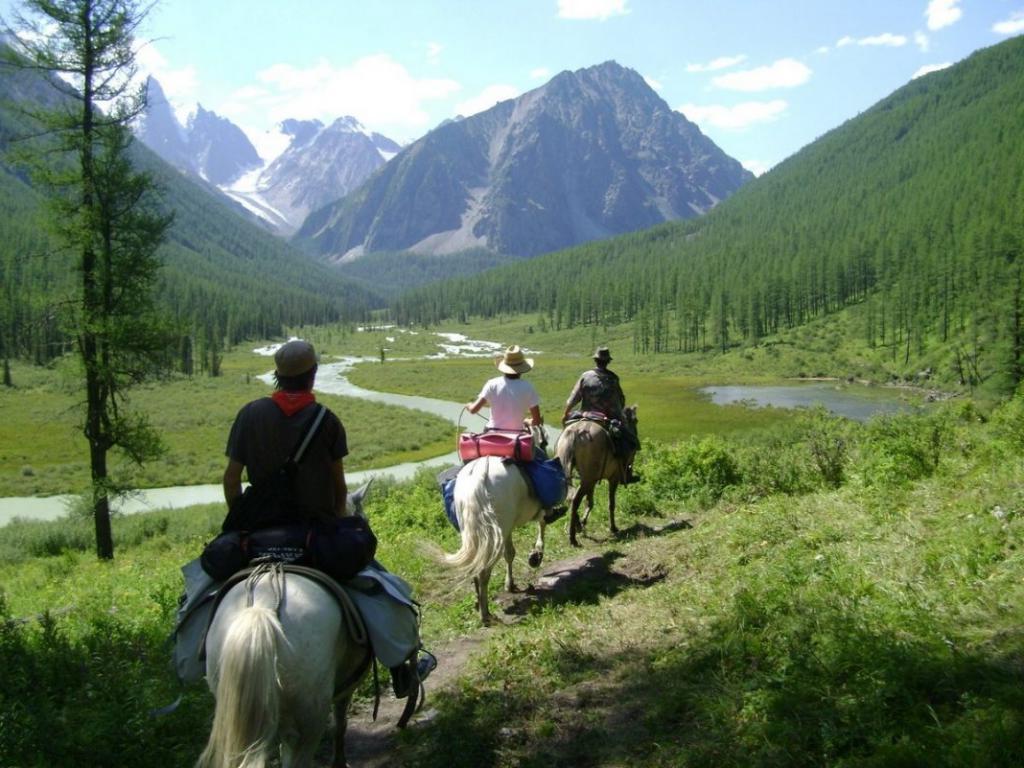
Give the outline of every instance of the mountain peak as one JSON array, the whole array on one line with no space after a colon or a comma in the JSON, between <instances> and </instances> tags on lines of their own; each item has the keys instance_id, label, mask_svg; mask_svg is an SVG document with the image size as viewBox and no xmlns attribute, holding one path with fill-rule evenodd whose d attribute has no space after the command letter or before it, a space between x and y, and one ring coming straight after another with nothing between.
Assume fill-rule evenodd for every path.
<instances>
[{"instance_id":1,"label":"mountain peak","mask_svg":"<svg viewBox=\"0 0 1024 768\"><path fill-rule=\"evenodd\" d=\"M560 73L543 86L467 118L446 122L410 146L358 190L330 208L312 213L298 234L331 260L376 251L412 250L447 254L479 246L507 255L531 256L583 242L704 213L753 177L663 101L637 72L610 60L592 67Z\"/></svg>"}]
</instances>

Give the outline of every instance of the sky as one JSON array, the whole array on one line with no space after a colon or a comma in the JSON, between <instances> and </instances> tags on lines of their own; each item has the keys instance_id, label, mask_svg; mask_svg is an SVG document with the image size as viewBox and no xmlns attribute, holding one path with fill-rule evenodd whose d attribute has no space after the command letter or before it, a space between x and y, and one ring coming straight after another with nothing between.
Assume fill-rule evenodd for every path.
<instances>
[{"instance_id":1,"label":"sky","mask_svg":"<svg viewBox=\"0 0 1024 768\"><path fill-rule=\"evenodd\" d=\"M406 144L449 118L470 115L538 87L562 70L574 70L613 60L640 73L670 107L681 112L730 155L758 175L913 79L961 60L977 50L1024 33L1024 0L503 0L159 0L140 31L139 65L157 78L182 119L198 104L240 125L266 160L285 148L275 126L285 118L331 120L351 114L367 128ZM14 0L0 0L0 12L6 17Z\"/></svg>"}]
</instances>

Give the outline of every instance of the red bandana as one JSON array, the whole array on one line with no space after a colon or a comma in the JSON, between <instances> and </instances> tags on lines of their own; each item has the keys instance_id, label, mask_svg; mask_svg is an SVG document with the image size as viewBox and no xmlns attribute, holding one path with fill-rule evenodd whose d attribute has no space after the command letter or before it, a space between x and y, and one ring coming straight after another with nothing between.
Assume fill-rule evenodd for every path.
<instances>
[{"instance_id":1,"label":"red bandana","mask_svg":"<svg viewBox=\"0 0 1024 768\"><path fill-rule=\"evenodd\" d=\"M292 392L277 390L271 396L274 401L281 409L285 415L289 417L296 413L315 401L315 397L312 391Z\"/></svg>"}]
</instances>

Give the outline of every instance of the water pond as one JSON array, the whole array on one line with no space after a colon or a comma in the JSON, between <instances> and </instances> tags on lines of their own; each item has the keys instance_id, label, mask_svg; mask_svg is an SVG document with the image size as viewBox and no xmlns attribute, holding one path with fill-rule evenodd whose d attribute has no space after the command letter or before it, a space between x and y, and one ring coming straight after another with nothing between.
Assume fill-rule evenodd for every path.
<instances>
[{"instance_id":1,"label":"water pond","mask_svg":"<svg viewBox=\"0 0 1024 768\"><path fill-rule=\"evenodd\" d=\"M773 407L786 409L823 407L832 413L857 421L865 421L878 414L889 414L919 411L921 406L910 402L898 391L860 385L839 385L835 382L806 382L797 384L773 386L729 385L703 387L698 391L710 397L715 405L744 404L753 407Z\"/></svg>"}]
</instances>

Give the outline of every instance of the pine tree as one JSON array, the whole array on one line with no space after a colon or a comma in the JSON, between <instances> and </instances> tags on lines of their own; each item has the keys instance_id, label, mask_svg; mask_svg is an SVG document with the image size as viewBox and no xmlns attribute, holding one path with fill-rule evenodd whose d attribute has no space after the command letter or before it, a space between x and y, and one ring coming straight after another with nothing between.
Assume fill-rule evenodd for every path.
<instances>
[{"instance_id":1,"label":"pine tree","mask_svg":"<svg viewBox=\"0 0 1024 768\"><path fill-rule=\"evenodd\" d=\"M133 0L25 0L15 20L17 66L44 72L60 95L53 109L38 108L32 115L46 131L25 149L34 176L48 193L51 225L59 241L73 259L79 285L66 319L80 358L85 388L84 433L89 445L91 476L91 503L95 524L97 555L102 559L113 558L109 499L120 491L108 472L108 452L116 447L138 464L158 456L163 446L143 415L124 409L128 388L162 370L171 362L169 330L154 308L153 291L159 268L156 252L172 219L155 208L152 178L132 168L130 123L144 109L144 93L132 83L135 73L133 37L146 12Z\"/></svg>"}]
</instances>

